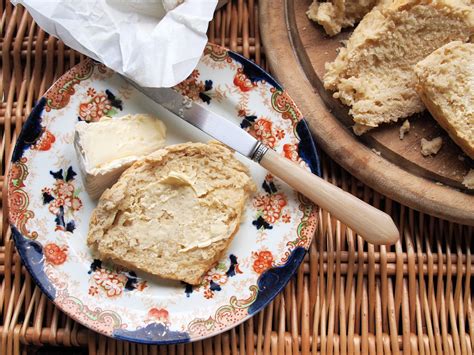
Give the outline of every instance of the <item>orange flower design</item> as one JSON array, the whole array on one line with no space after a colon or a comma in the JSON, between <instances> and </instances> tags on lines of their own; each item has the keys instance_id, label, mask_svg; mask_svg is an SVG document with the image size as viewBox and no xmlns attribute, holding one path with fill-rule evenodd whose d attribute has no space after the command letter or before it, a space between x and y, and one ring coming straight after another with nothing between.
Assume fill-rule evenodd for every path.
<instances>
[{"instance_id":1,"label":"orange flower design","mask_svg":"<svg viewBox=\"0 0 474 355\"><path fill-rule=\"evenodd\" d=\"M74 185L70 182L66 182L63 180L56 180L55 184L54 185L53 190L57 198L59 198L64 199L72 197L75 189Z\"/></svg>"},{"instance_id":2,"label":"orange flower design","mask_svg":"<svg viewBox=\"0 0 474 355\"><path fill-rule=\"evenodd\" d=\"M202 279L199 290L202 291L204 298L211 299L217 292L221 291L224 286L230 278L243 273L240 269L238 259L234 254L230 254L229 257L230 264L223 262L216 263L213 268L212 268L206 273ZM190 292L184 291L188 294Z\"/></svg>"},{"instance_id":3,"label":"orange flower design","mask_svg":"<svg viewBox=\"0 0 474 355\"><path fill-rule=\"evenodd\" d=\"M182 95L186 96L192 100L199 100L199 92L205 91L205 84L202 82L198 82L199 74L200 76L199 70L195 69L186 80L183 81L176 86L178 90Z\"/></svg>"},{"instance_id":4,"label":"orange flower design","mask_svg":"<svg viewBox=\"0 0 474 355\"><path fill-rule=\"evenodd\" d=\"M136 287L136 290L141 291L143 291L147 286L147 281L142 281L138 283Z\"/></svg>"},{"instance_id":5,"label":"orange flower design","mask_svg":"<svg viewBox=\"0 0 474 355\"><path fill-rule=\"evenodd\" d=\"M60 207L64 205L64 200L59 198L57 199L56 199L51 202L50 203L48 207L49 212L55 215L59 213Z\"/></svg>"},{"instance_id":6,"label":"orange flower design","mask_svg":"<svg viewBox=\"0 0 474 355\"><path fill-rule=\"evenodd\" d=\"M227 274L226 276L225 272L213 271L211 270L205 277L205 278L208 282L212 281L220 285L222 285L226 283L228 279Z\"/></svg>"},{"instance_id":7,"label":"orange flower design","mask_svg":"<svg viewBox=\"0 0 474 355\"><path fill-rule=\"evenodd\" d=\"M80 191L74 187L74 176L77 175L70 166L65 172L63 168L57 171L50 171L50 174L55 178L55 182L52 188L45 187L41 190L43 199L43 204L48 205L48 209L52 214L56 216L55 220L56 224L56 230L66 231L72 233L75 228L75 221L72 219L74 212L82 208L82 202L78 196Z\"/></svg>"},{"instance_id":8,"label":"orange flower design","mask_svg":"<svg viewBox=\"0 0 474 355\"><path fill-rule=\"evenodd\" d=\"M272 131L272 123L271 121L264 118L259 118L254 124L253 128L255 137L263 143L272 148L275 146L276 139Z\"/></svg>"},{"instance_id":9,"label":"orange flower design","mask_svg":"<svg viewBox=\"0 0 474 355\"><path fill-rule=\"evenodd\" d=\"M88 88L87 91L87 95L93 97L94 97L95 93L96 95L96 90L93 88Z\"/></svg>"},{"instance_id":10,"label":"orange flower design","mask_svg":"<svg viewBox=\"0 0 474 355\"><path fill-rule=\"evenodd\" d=\"M289 159L295 162L299 162L300 160L300 158L298 152L298 148L297 144L284 144L283 146L284 156Z\"/></svg>"},{"instance_id":11,"label":"orange flower design","mask_svg":"<svg viewBox=\"0 0 474 355\"><path fill-rule=\"evenodd\" d=\"M90 286L88 292L89 295L94 296L98 294L99 293L99 289L95 286Z\"/></svg>"},{"instance_id":12,"label":"orange flower design","mask_svg":"<svg viewBox=\"0 0 474 355\"><path fill-rule=\"evenodd\" d=\"M280 129L279 128L276 132L276 137L280 140L284 138L285 137L285 133L284 130Z\"/></svg>"},{"instance_id":13,"label":"orange flower design","mask_svg":"<svg viewBox=\"0 0 474 355\"><path fill-rule=\"evenodd\" d=\"M213 297L214 293L213 291L208 288L205 289L203 294L206 299L211 299Z\"/></svg>"},{"instance_id":14,"label":"orange flower design","mask_svg":"<svg viewBox=\"0 0 474 355\"><path fill-rule=\"evenodd\" d=\"M50 263L54 265L60 265L64 263L66 261L67 257L67 246L63 246L61 247L53 243L49 243L44 246L43 252L45 257L46 262Z\"/></svg>"},{"instance_id":15,"label":"orange flower design","mask_svg":"<svg viewBox=\"0 0 474 355\"><path fill-rule=\"evenodd\" d=\"M234 77L233 83L238 87L239 87L242 92L246 92L257 86L256 83L252 83L252 81L247 77L242 68L238 68L236 73Z\"/></svg>"},{"instance_id":16,"label":"orange flower design","mask_svg":"<svg viewBox=\"0 0 474 355\"><path fill-rule=\"evenodd\" d=\"M254 207L261 210L263 214L263 218L269 223L272 224L276 222L280 218L282 210L287 204L285 195L281 193L276 193L278 194L264 195L258 196L254 201Z\"/></svg>"},{"instance_id":17,"label":"orange flower design","mask_svg":"<svg viewBox=\"0 0 474 355\"><path fill-rule=\"evenodd\" d=\"M125 276L120 274L115 273L105 269L101 268L94 272L93 278L96 284L101 287L105 290L108 297L118 296L122 294L125 284L127 280Z\"/></svg>"},{"instance_id":18,"label":"orange flower design","mask_svg":"<svg viewBox=\"0 0 474 355\"><path fill-rule=\"evenodd\" d=\"M64 199L64 206L65 206L73 210L73 211L77 211L81 209L82 205L82 201L79 198L75 197L68 197Z\"/></svg>"},{"instance_id":19,"label":"orange flower design","mask_svg":"<svg viewBox=\"0 0 474 355\"><path fill-rule=\"evenodd\" d=\"M108 113L112 108L111 104L106 95L101 93L96 95L92 100L86 103L81 103L79 109L79 115L83 120L87 122L96 121L101 120L99 119Z\"/></svg>"},{"instance_id":20,"label":"orange flower design","mask_svg":"<svg viewBox=\"0 0 474 355\"><path fill-rule=\"evenodd\" d=\"M148 312L148 318L160 323L167 324L169 324L169 313L166 309L160 308L151 308Z\"/></svg>"},{"instance_id":21,"label":"orange flower design","mask_svg":"<svg viewBox=\"0 0 474 355\"><path fill-rule=\"evenodd\" d=\"M31 148L35 150L44 151L45 151L49 150L56 139L54 135L50 132L47 130L43 130L43 133Z\"/></svg>"},{"instance_id":22,"label":"orange flower design","mask_svg":"<svg viewBox=\"0 0 474 355\"><path fill-rule=\"evenodd\" d=\"M272 182L274 179L273 175L269 173L265 176L265 180L269 182Z\"/></svg>"},{"instance_id":23,"label":"orange flower design","mask_svg":"<svg viewBox=\"0 0 474 355\"><path fill-rule=\"evenodd\" d=\"M254 260L253 265L253 269L256 273L261 274L272 266L274 258L271 252L267 250L263 251L257 252L252 253Z\"/></svg>"}]
</instances>

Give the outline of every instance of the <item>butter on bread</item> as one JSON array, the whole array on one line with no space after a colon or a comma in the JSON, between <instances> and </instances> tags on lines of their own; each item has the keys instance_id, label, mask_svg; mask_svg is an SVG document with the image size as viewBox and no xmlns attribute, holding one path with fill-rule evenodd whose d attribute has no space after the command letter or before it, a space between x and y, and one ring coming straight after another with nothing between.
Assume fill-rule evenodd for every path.
<instances>
[{"instance_id":1,"label":"butter on bread","mask_svg":"<svg viewBox=\"0 0 474 355\"><path fill-rule=\"evenodd\" d=\"M470 158L474 159L474 44L454 41L438 49L417 64L414 69L418 79L416 90L429 111L436 120L448 133L453 140Z\"/></svg>"},{"instance_id":2,"label":"butter on bread","mask_svg":"<svg viewBox=\"0 0 474 355\"><path fill-rule=\"evenodd\" d=\"M389 4L393 0L333 0L325 2L314 0L306 13L308 18L324 27L325 32L329 35L333 36L341 32L342 28L353 26L362 19L364 15L368 13L374 6L379 5L383 6Z\"/></svg>"},{"instance_id":3,"label":"butter on bread","mask_svg":"<svg viewBox=\"0 0 474 355\"><path fill-rule=\"evenodd\" d=\"M347 42L346 47L341 48L334 62L327 63L324 84L326 89L334 91L334 96L350 107L350 112L356 124L354 132L362 133L383 123L393 122L424 110L424 105L414 89L417 80L413 69L414 65L439 47L454 40L468 41L474 33L474 7L461 0L399 0L388 6L376 7L364 17Z\"/></svg>"},{"instance_id":4,"label":"butter on bread","mask_svg":"<svg viewBox=\"0 0 474 355\"><path fill-rule=\"evenodd\" d=\"M101 259L110 260L122 266L147 272L169 279L179 280L192 284L199 284L203 276L214 263L219 260L239 228L247 199L256 189L247 168L233 156L233 152L221 144L212 142L208 144L200 143L187 143L169 146L158 151L137 162L124 172L116 184L104 192L92 214L87 242Z\"/></svg>"},{"instance_id":5,"label":"butter on bread","mask_svg":"<svg viewBox=\"0 0 474 355\"><path fill-rule=\"evenodd\" d=\"M166 128L162 121L153 116L145 114L128 115L118 118L102 117L99 121L87 123L83 121L76 123L74 143L85 188L89 195L93 198L98 198L104 190L116 182L121 173L139 159L163 147L165 143L166 133Z\"/></svg>"}]
</instances>

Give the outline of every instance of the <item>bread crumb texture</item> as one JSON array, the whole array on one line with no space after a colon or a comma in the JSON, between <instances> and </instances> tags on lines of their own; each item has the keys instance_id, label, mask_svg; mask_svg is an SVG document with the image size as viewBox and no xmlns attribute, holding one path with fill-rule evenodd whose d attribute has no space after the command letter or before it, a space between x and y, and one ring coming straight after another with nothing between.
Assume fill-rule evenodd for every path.
<instances>
[{"instance_id":1,"label":"bread crumb texture","mask_svg":"<svg viewBox=\"0 0 474 355\"><path fill-rule=\"evenodd\" d=\"M326 64L326 72L324 78L324 85L326 89L334 91L334 96L350 107L350 112L355 122L355 132L364 132L383 123L393 122L424 110L424 105L415 90L416 76L413 69L414 65L441 46L455 40L466 42L474 35L474 6L470 1L452 0L399 0L388 6L376 7L364 17L334 61Z\"/></svg>"},{"instance_id":2,"label":"bread crumb texture","mask_svg":"<svg viewBox=\"0 0 474 355\"><path fill-rule=\"evenodd\" d=\"M468 173L464 176L462 184L469 189L474 189L474 169L470 169Z\"/></svg>"},{"instance_id":3,"label":"bread crumb texture","mask_svg":"<svg viewBox=\"0 0 474 355\"><path fill-rule=\"evenodd\" d=\"M192 284L199 284L203 275L220 258L238 230L247 199L256 189L247 168L233 156L233 152L219 143L186 143L166 147L137 162L124 172L117 183L103 193L91 217L87 242L101 259L110 260L125 267L145 271L165 278L179 280Z\"/></svg>"},{"instance_id":4,"label":"bread crumb texture","mask_svg":"<svg viewBox=\"0 0 474 355\"><path fill-rule=\"evenodd\" d=\"M453 140L467 155L474 159L474 44L454 41L438 49L421 61L415 67L415 72L418 78L416 88L422 100L432 115L437 121L448 133Z\"/></svg>"},{"instance_id":5,"label":"bread crumb texture","mask_svg":"<svg viewBox=\"0 0 474 355\"><path fill-rule=\"evenodd\" d=\"M437 137L431 140L428 140L424 138L421 139L421 153L423 156L427 156L436 155L439 151L441 149L442 145L443 142L441 137Z\"/></svg>"},{"instance_id":6,"label":"bread crumb texture","mask_svg":"<svg viewBox=\"0 0 474 355\"><path fill-rule=\"evenodd\" d=\"M409 132L410 128L410 124L409 120L405 120L401 126L400 125L399 134L399 139L402 140L403 140L405 135Z\"/></svg>"},{"instance_id":7,"label":"bread crumb texture","mask_svg":"<svg viewBox=\"0 0 474 355\"><path fill-rule=\"evenodd\" d=\"M385 5L391 3L393 0L335 0L324 2L320 2L315 0L310 6L307 12L308 18L322 26L328 35L332 36L340 33L341 29L347 27L352 27L362 19L364 15L368 13L375 5Z\"/></svg>"}]
</instances>

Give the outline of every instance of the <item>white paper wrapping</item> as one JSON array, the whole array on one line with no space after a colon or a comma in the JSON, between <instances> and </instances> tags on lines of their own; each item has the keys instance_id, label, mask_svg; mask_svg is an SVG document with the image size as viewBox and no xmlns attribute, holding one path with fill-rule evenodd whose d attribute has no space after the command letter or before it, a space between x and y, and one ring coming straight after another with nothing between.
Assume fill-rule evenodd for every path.
<instances>
[{"instance_id":1,"label":"white paper wrapping","mask_svg":"<svg viewBox=\"0 0 474 355\"><path fill-rule=\"evenodd\" d=\"M68 46L102 63L116 71L132 79L143 87L171 87L185 79L197 65L207 42L206 32L218 0L143 0L12 0L12 4L21 4L26 7L38 24L48 33L59 38Z\"/></svg>"}]
</instances>

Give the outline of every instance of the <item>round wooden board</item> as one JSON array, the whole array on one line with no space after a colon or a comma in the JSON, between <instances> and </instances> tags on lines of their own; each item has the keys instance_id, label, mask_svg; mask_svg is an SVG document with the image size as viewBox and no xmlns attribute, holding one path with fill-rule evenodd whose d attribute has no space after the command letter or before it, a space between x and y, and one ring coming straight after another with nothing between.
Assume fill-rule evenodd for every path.
<instances>
[{"instance_id":1,"label":"round wooden board","mask_svg":"<svg viewBox=\"0 0 474 355\"><path fill-rule=\"evenodd\" d=\"M334 99L323 87L321 79L324 73L324 64L335 59L342 40L350 36L350 31L331 38L326 36L322 28L308 19L305 13L312 0L261 0L260 5L261 32L269 63L275 76L296 101L300 109L305 115L320 146L348 171L365 183L386 196L412 208L438 217L465 224L474 225L474 196L462 190L462 179L472 165L472 160L466 157L429 115L425 113L410 118L412 128L403 140L399 140L399 128L401 123L386 126L373 130L361 137L354 136L351 127L353 123L348 114L348 109ZM423 137L430 139L439 136L443 137L443 147L436 156L425 158L420 154L420 141Z\"/></svg>"}]
</instances>

